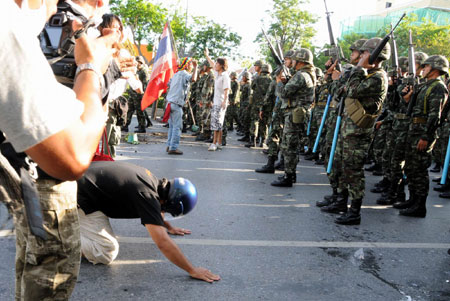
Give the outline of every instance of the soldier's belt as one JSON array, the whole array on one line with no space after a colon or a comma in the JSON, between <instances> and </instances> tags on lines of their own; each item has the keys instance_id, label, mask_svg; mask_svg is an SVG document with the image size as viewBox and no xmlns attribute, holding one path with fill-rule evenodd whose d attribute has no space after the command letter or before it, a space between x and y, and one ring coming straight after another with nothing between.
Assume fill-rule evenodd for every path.
<instances>
[{"instance_id":1,"label":"soldier's belt","mask_svg":"<svg viewBox=\"0 0 450 301\"><path fill-rule=\"evenodd\" d=\"M362 128L371 128L375 123L376 119L378 115L374 115L370 114L367 113L362 105L357 99L347 98L345 100L345 109L348 115L353 122L358 126Z\"/></svg>"},{"instance_id":2,"label":"soldier's belt","mask_svg":"<svg viewBox=\"0 0 450 301\"><path fill-rule=\"evenodd\" d=\"M408 115L400 113L398 113L394 115L395 118L401 120L409 119L410 117Z\"/></svg>"},{"instance_id":3,"label":"soldier's belt","mask_svg":"<svg viewBox=\"0 0 450 301\"><path fill-rule=\"evenodd\" d=\"M422 117L416 117L412 118L413 125L414 124L425 124L427 123L427 119Z\"/></svg>"}]
</instances>

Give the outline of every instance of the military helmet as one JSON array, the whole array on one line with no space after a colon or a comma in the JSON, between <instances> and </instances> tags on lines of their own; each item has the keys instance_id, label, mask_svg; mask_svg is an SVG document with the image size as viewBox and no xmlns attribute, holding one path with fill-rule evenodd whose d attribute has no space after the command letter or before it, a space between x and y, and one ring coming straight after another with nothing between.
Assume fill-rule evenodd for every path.
<instances>
[{"instance_id":1,"label":"military helmet","mask_svg":"<svg viewBox=\"0 0 450 301\"><path fill-rule=\"evenodd\" d=\"M272 69L270 65L265 63L266 64L262 64L261 69L261 73L271 73L272 71Z\"/></svg>"},{"instance_id":2,"label":"military helmet","mask_svg":"<svg viewBox=\"0 0 450 301\"><path fill-rule=\"evenodd\" d=\"M441 55L434 55L427 58L422 65L430 65L432 69L435 69L443 72L448 74L449 70L449 63L447 59L443 56Z\"/></svg>"},{"instance_id":3,"label":"military helmet","mask_svg":"<svg viewBox=\"0 0 450 301\"><path fill-rule=\"evenodd\" d=\"M301 49L295 51L292 57L291 58L296 61L298 62L302 62L307 63L313 65L313 56L310 50L305 48L301 48Z\"/></svg>"},{"instance_id":4,"label":"military helmet","mask_svg":"<svg viewBox=\"0 0 450 301\"><path fill-rule=\"evenodd\" d=\"M292 58L292 57L294 54L294 50L291 50L287 51L284 55L285 60L287 58Z\"/></svg>"},{"instance_id":5,"label":"military helmet","mask_svg":"<svg viewBox=\"0 0 450 301\"><path fill-rule=\"evenodd\" d=\"M231 72L230 75L230 77L237 77L237 73L235 72Z\"/></svg>"},{"instance_id":6,"label":"military helmet","mask_svg":"<svg viewBox=\"0 0 450 301\"><path fill-rule=\"evenodd\" d=\"M425 61L426 60L427 60L429 56L426 53L422 52L415 52L415 62L419 64L420 65L422 65Z\"/></svg>"},{"instance_id":7,"label":"military helmet","mask_svg":"<svg viewBox=\"0 0 450 301\"><path fill-rule=\"evenodd\" d=\"M367 43L367 39L360 39L356 41L350 46L349 50L350 49L351 51L355 50L360 51L360 49L365 43L366 41Z\"/></svg>"},{"instance_id":8,"label":"military helmet","mask_svg":"<svg viewBox=\"0 0 450 301\"><path fill-rule=\"evenodd\" d=\"M408 70L408 58L403 56L402 56L398 58L398 64L402 72L407 72Z\"/></svg>"},{"instance_id":9,"label":"military helmet","mask_svg":"<svg viewBox=\"0 0 450 301\"><path fill-rule=\"evenodd\" d=\"M254 66L257 66L262 67L263 63L262 60L257 60L254 64Z\"/></svg>"},{"instance_id":10,"label":"military helmet","mask_svg":"<svg viewBox=\"0 0 450 301\"><path fill-rule=\"evenodd\" d=\"M316 77L318 78L322 78L324 75L323 71L318 67L315 68Z\"/></svg>"},{"instance_id":11,"label":"military helmet","mask_svg":"<svg viewBox=\"0 0 450 301\"><path fill-rule=\"evenodd\" d=\"M206 67L210 67L210 65L208 61L206 60L204 60L200 66L201 68Z\"/></svg>"},{"instance_id":12,"label":"military helmet","mask_svg":"<svg viewBox=\"0 0 450 301\"><path fill-rule=\"evenodd\" d=\"M360 52L368 51L372 54L382 40L381 38L377 37L370 39L366 41L360 49ZM378 59L383 60L387 60L390 58L391 52L391 48L389 43L386 43L386 44L380 53L378 57Z\"/></svg>"},{"instance_id":13,"label":"military helmet","mask_svg":"<svg viewBox=\"0 0 450 301\"><path fill-rule=\"evenodd\" d=\"M246 71L245 71L242 76L248 79L249 81L251 78L250 72Z\"/></svg>"}]
</instances>

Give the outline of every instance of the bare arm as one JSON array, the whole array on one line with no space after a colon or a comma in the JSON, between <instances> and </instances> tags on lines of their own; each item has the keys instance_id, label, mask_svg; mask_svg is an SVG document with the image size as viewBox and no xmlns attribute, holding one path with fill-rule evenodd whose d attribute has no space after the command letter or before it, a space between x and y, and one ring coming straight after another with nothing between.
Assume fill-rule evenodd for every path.
<instances>
[{"instance_id":1,"label":"bare arm","mask_svg":"<svg viewBox=\"0 0 450 301\"><path fill-rule=\"evenodd\" d=\"M193 73L191 79L192 83L193 82L197 81L198 71L198 65L196 60L193 60L193 67L194 65Z\"/></svg>"},{"instance_id":2,"label":"bare arm","mask_svg":"<svg viewBox=\"0 0 450 301\"><path fill-rule=\"evenodd\" d=\"M160 250L164 255L167 258L173 263L190 274L191 277L209 282L220 280L220 276L212 274L211 272L203 268L199 267L194 267L184 255L180 249L170 237L164 227L150 224L145 224L146 227L151 237Z\"/></svg>"},{"instance_id":3,"label":"bare arm","mask_svg":"<svg viewBox=\"0 0 450 301\"><path fill-rule=\"evenodd\" d=\"M102 106L100 93L101 89L99 76L93 71L89 70L85 70L78 75L73 88L78 100L84 103L84 111L79 119L63 130L49 137L43 141L25 151L45 172L54 177L63 180L74 180L82 176L89 166L91 159L100 139L106 120L106 106ZM95 40L88 40L87 36L77 40L75 50L75 56L77 64L91 63L104 73L111 59L112 49L112 45L119 38L116 34L111 32L102 37Z\"/></svg>"},{"instance_id":4,"label":"bare arm","mask_svg":"<svg viewBox=\"0 0 450 301\"><path fill-rule=\"evenodd\" d=\"M214 68L214 63L209 56L209 49L207 48L206 47L204 52L205 56L211 67L212 68Z\"/></svg>"}]
</instances>

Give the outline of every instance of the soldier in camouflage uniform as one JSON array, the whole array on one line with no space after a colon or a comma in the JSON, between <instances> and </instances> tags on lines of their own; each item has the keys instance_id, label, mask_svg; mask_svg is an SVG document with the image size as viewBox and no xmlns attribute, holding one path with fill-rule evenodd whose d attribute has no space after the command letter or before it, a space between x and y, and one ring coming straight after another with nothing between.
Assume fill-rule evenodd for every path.
<instances>
[{"instance_id":1,"label":"soldier in camouflage uniform","mask_svg":"<svg viewBox=\"0 0 450 301\"><path fill-rule=\"evenodd\" d=\"M329 206L323 207L322 211L333 213L346 212L345 214L337 218L335 222L339 224L350 225L360 224L360 211L365 190L364 167L364 160L369 147L374 124L378 114L381 113L382 104L387 95L388 83L386 72L382 69L382 62L390 58L390 44L385 46L373 64L369 64L369 57L381 41L381 38L371 38L360 49L362 54L357 66L353 69L347 84L347 96L345 100L345 108L342 120L343 120L338 142L339 146L338 151L342 155L337 155L336 159L342 158L341 170L339 181L339 189L344 195ZM351 199L351 208L347 211L348 195Z\"/></svg>"},{"instance_id":2,"label":"soldier in camouflage uniform","mask_svg":"<svg viewBox=\"0 0 450 301\"><path fill-rule=\"evenodd\" d=\"M402 94L403 89L406 87L406 79L407 73L402 69L401 75L403 78L396 91L400 98L399 104L393 113L394 119L392 127L392 131L396 138L393 143L390 167L390 174L389 178L390 186L388 192L388 198L386 202L376 202L380 204L393 204L393 207L397 209L404 209L408 206L405 200L406 196L404 190L405 183L404 174L404 168L407 145L406 140L410 122L410 117L406 114L407 112L408 103L403 99ZM420 85L425 82L421 75L423 70L422 65L428 57L428 55L422 52L416 52L415 55L417 80Z\"/></svg>"},{"instance_id":3,"label":"soldier in camouflage uniform","mask_svg":"<svg viewBox=\"0 0 450 301\"><path fill-rule=\"evenodd\" d=\"M344 65L342 72L335 70L336 62L333 65L331 58L326 64L327 72L326 70L325 81L327 82L329 92L332 96L328 114L325 125L327 129L325 137L324 147L325 159L325 168L327 168L329 160L336 124L338 103L341 99L345 99L346 94L345 87L351 73L353 67L357 65L361 56L360 49L368 39L359 39L353 43L350 47L351 52L350 61L351 64ZM337 159L336 155L340 154L336 152L334 161L332 167L331 172L327 174L333 193L330 195L326 195L323 200L317 202L316 205L319 207L327 206L336 201L338 197L343 197L342 192L338 193L339 181L339 174L341 171L341 160Z\"/></svg>"},{"instance_id":4,"label":"soldier in camouflage uniform","mask_svg":"<svg viewBox=\"0 0 450 301\"><path fill-rule=\"evenodd\" d=\"M306 134L306 128L304 122L308 108L309 108L314 100L314 91L316 82L315 69L313 62L313 56L310 50L303 48L296 51L292 57L294 67L296 71L295 75L285 84L283 83L282 74L277 76L277 88L276 93L282 100L281 109L283 113L284 123L281 147L285 162L285 172L284 176L271 183L272 186L283 187L291 187L296 180L296 169L299 159L298 150L301 137Z\"/></svg>"},{"instance_id":5,"label":"soldier in camouflage uniform","mask_svg":"<svg viewBox=\"0 0 450 301\"><path fill-rule=\"evenodd\" d=\"M148 66L146 65L143 57L139 56L136 60L138 64L137 69L138 67L137 75L143 86L143 92L144 94L145 93L148 83L150 79L150 75L148 70ZM153 125L146 110L142 110L146 121L146 127L149 127ZM141 98L141 102L142 100L143 94L142 93Z\"/></svg>"},{"instance_id":6,"label":"soldier in camouflage uniform","mask_svg":"<svg viewBox=\"0 0 450 301\"><path fill-rule=\"evenodd\" d=\"M247 70L243 75L242 81L240 84L240 112L239 117L241 121L242 131L244 136L241 138L237 141L248 142L250 137L249 135L250 125L250 108L251 86L251 78L250 74Z\"/></svg>"},{"instance_id":7,"label":"soldier in camouflage uniform","mask_svg":"<svg viewBox=\"0 0 450 301\"><path fill-rule=\"evenodd\" d=\"M435 142L437 125L439 121L441 105L445 103L448 97L448 91L445 85L439 77L448 73L449 64L445 56L435 55L429 57L423 64L425 65L423 75L427 81L415 90L416 96L415 101L410 105L411 109L411 119L406 140L407 148L405 162L405 172L408 179L408 188L410 192L410 206L400 211L400 215L416 217L426 217L426 201L429 189L429 180L428 169L431 164L431 151ZM403 97L407 102L411 101L413 90L406 87L403 92L408 93Z\"/></svg>"},{"instance_id":8,"label":"soldier in camouflage uniform","mask_svg":"<svg viewBox=\"0 0 450 301\"><path fill-rule=\"evenodd\" d=\"M200 94L202 113L202 121L201 125L202 131L202 135L199 135L196 140L209 142L211 139L210 120L211 122L210 113L213 99L214 91L214 74L211 69L208 62L208 66L204 67L206 68L204 77L205 76L201 90Z\"/></svg>"},{"instance_id":9,"label":"soldier in camouflage uniform","mask_svg":"<svg viewBox=\"0 0 450 301\"><path fill-rule=\"evenodd\" d=\"M310 126L310 131L308 137L308 152L309 154L305 156L305 160L318 160L322 149L323 143L320 143L318 149L316 153L312 153L314 146L318 133L323 116L326 105L329 92L328 91L328 86L323 82L324 74L320 68L316 67L315 71L316 71L317 84L315 90L315 102L314 100L311 116ZM325 126L320 136L323 137L326 135L326 129Z\"/></svg>"},{"instance_id":10,"label":"soldier in camouflage uniform","mask_svg":"<svg viewBox=\"0 0 450 301\"><path fill-rule=\"evenodd\" d=\"M203 107L201 98L201 94L204 83L207 77L207 73L210 67L208 62L205 59L200 66L199 77L196 83L197 83L195 93L195 103L193 109L195 106L195 115L196 123L199 128L199 130L193 135L197 136L196 141L202 141L202 133L201 133L203 121L202 116L203 111Z\"/></svg>"},{"instance_id":11,"label":"soldier in camouflage uniform","mask_svg":"<svg viewBox=\"0 0 450 301\"><path fill-rule=\"evenodd\" d=\"M137 117L138 121L138 129L134 132L139 133L144 133L147 131L145 130L146 122L145 117L142 110L141 109L141 102L143 94L141 94L137 92L130 87L129 87L127 91L129 97L128 98L128 103L127 122L125 126L126 130L127 129L131 123L133 113L136 112Z\"/></svg>"},{"instance_id":12,"label":"soldier in camouflage uniform","mask_svg":"<svg viewBox=\"0 0 450 301\"><path fill-rule=\"evenodd\" d=\"M238 102L239 84L237 80L237 76L236 72L232 72L230 75L231 83L231 88L229 96L229 104L227 108L226 115L226 121L228 126L228 130L233 131L234 129L234 123L235 121L239 128L240 126L240 122L238 114L239 111Z\"/></svg>"},{"instance_id":13,"label":"soldier in camouflage uniform","mask_svg":"<svg viewBox=\"0 0 450 301\"><path fill-rule=\"evenodd\" d=\"M260 113L264 102L264 98L270 85L271 81L270 75L271 71L269 64L262 64L258 74L252 82L251 86L252 90L250 116L251 121L250 124L250 139L249 143L244 146L249 147L256 147L258 139L264 139L266 134L266 126L261 118ZM260 61L255 62L255 68L258 67Z\"/></svg>"}]
</instances>

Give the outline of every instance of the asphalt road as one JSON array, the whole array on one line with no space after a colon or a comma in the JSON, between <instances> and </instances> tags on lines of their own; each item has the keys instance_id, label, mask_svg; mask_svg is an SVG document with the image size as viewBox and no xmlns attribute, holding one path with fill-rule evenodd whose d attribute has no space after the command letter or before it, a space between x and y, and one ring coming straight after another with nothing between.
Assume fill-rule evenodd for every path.
<instances>
[{"instance_id":1,"label":"asphalt road","mask_svg":"<svg viewBox=\"0 0 450 301\"><path fill-rule=\"evenodd\" d=\"M146 135L139 135L140 145L122 143L118 150L118 159L146 167L159 177L186 177L196 185L199 192L199 202L196 209L186 217L172 221L174 225L190 229L194 233L184 238L174 237L184 253L196 265L206 267L223 277L218 283L210 284L192 279L186 273L169 262L152 242L139 220L112 220L112 225L120 243L120 254L111 266L94 265L82 260L79 279L72 300L348 300L450 300L450 255L446 252L450 248L449 229L450 201L438 198L436 192L430 192L427 206L429 214L424 220L398 216L398 211L389 207L376 205L375 200L379 196L368 191L380 178L367 173L366 196L363 205L361 226L338 226L333 221L336 216L322 213L314 204L330 191L324 168L302 159L297 169L297 182L293 188L279 188L270 186L276 175L258 174L253 171L267 161L260 149L248 149L238 142L234 133L230 133L227 147L220 151L207 152L207 144L195 141L189 134L183 135L180 149L184 151L184 156L168 156L165 151L165 129L156 124ZM14 237L3 230L0 234L0 300L12 300L14 295ZM0 224L4 230L12 226L3 209Z\"/></svg>"}]
</instances>

